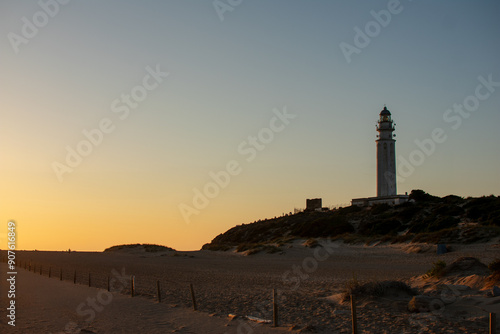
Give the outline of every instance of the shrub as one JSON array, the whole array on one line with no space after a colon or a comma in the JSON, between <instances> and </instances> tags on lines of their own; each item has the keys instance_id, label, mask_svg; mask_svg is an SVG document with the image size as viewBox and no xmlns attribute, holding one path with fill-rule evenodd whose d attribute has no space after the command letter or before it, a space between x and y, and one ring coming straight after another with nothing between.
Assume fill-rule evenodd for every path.
<instances>
[{"instance_id":1,"label":"shrub","mask_svg":"<svg viewBox=\"0 0 500 334\"><path fill-rule=\"evenodd\" d=\"M453 216L458 216L464 213L464 209L462 207L452 204L441 204L434 209L433 213L434 215Z\"/></svg>"},{"instance_id":2,"label":"shrub","mask_svg":"<svg viewBox=\"0 0 500 334\"><path fill-rule=\"evenodd\" d=\"M409 232L412 233L437 232L441 230L456 227L460 221L460 219L454 217L446 216L432 215L424 219L414 222L410 225Z\"/></svg>"},{"instance_id":3,"label":"shrub","mask_svg":"<svg viewBox=\"0 0 500 334\"><path fill-rule=\"evenodd\" d=\"M414 238L414 235L409 233L406 233L406 234L395 236L391 238L391 243L393 244L400 243L404 243L410 241Z\"/></svg>"},{"instance_id":4,"label":"shrub","mask_svg":"<svg viewBox=\"0 0 500 334\"><path fill-rule=\"evenodd\" d=\"M415 236L412 241L414 243L420 242L427 243L434 243L432 244L445 243L456 242L459 237L460 230L457 228L451 228L449 229L444 229L439 231L427 233L420 233Z\"/></svg>"},{"instance_id":5,"label":"shrub","mask_svg":"<svg viewBox=\"0 0 500 334\"><path fill-rule=\"evenodd\" d=\"M464 202L465 201L462 197L454 195L449 195L442 198L442 199L445 203L454 204L460 204Z\"/></svg>"},{"instance_id":6,"label":"shrub","mask_svg":"<svg viewBox=\"0 0 500 334\"><path fill-rule=\"evenodd\" d=\"M232 248L230 245L222 244L215 244L207 243L202 246L202 250L217 251L227 251L231 249Z\"/></svg>"},{"instance_id":7,"label":"shrub","mask_svg":"<svg viewBox=\"0 0 500 334\"><path fill-rule=\"evenodd\" d=\"M335 214L340 215L346 215L352 213L360 212L362 209L362 208L356 205L352 205L348 207L339 208L335 210L334 209Z\"/></svg>"},{"instance_id":8,"label":"shrub","mask_svg":"<svg viewBox=\"0 0 500 334\"><path fill-rule=\"evenodd\" d=\"M400 221L394 218L390 218L388 219L379 219L362 223L359 228L359 233L365 235L385 235L389 234L393 235L401 229L402 225Z\"/></svg>"},{"instance_id":9,"label":"shrub","mask_svg":"<svg viewBox=\"0 0 500 334\"><path fill-rule=\"evenodd\" d=\"M345 290L342 296L342 301L350 300L350 295L354 293L361 285L359 281L358 281L356 276L353 272L353 278L347 281L345 285Z\"/></svg>"},{"instance_id":10,"label":"shrub","mask_svg":"<svg viewBox=\"0 0 500 334\"><path fill-rule=\"evenodd\" d=\"M392 208L391 207L389 204L383 203L384 204L379 204L375 205L372 207L371 212L372 214L377 215L385 212Z\"/></svg>"},{"instance_id":11,"label":"shrub","mask_svg":"<svg viewBox=\"0 0 500 334\"><path fill-rule=\"evenodd\" d=\"M408 222L422 210L422 208L418 206L413 204L414 203L409 203L409 205L402 210L398 215L398 217L402 219L404 223Z\"/></svg>"},{"instance_id":12,"label":"shrub","mask_svg":"<svg viewBox=\"0 0 500 334\"><path fill-rule=\"evenodd\" d=\"M398 281L394 281L370 282L364 284L360 284L355 278L349 281L346 285L346 290L342 296L342 301L350 300L350 295L355 295L365 297L381 297L385 295L392 290L400 291L409 295L413 296L417 294L417 291L404 282Z\"/></svg>"},{"instance_id":13,"label":"shrub","mask_svg":"<svg viewBox=\"0 0 500 334\"><path fill-rule=\"evenodd\" d=\"M113 246L105 249L104 252L115 251L125 249L130 249L137 248L142 246L145 252L150 252L169 251L173 251L174 249L164 246L153 244L141 244L137 243L139 244L126 244Z\"/></svg>"},{"instance_id":14,"label":"shrub","mask_svg":"<svg viewBox=\"0 0 500 334\"><path fill-rule=\"evenodd\" d=\"M498 258L496 259L488 265L488 268L495 274L500 273L500 258Z\"/></svg>"},{"instance_id":15,"label":"shrub","mask_svg":"<svg viewBox=\"0 0 500 334\"><path fill-rule=\"evenodd\" d=\"M477 198L469 199L467 203L463 207L467 209L466 214L467 218L468 218L480 221L484 221L488 220L489 214L493 212L498 211L500 207L500 198L492 195L485 197L485 196Z\"/></svg>"},{"instance_id":16,"label":"shrub","mask_svg":"<svg viewBox=\"0 0 500 334\"><path fill-rule=\"evenodd\" d=\"M243 244L239 244L236 249L237 252L243 252L248 250L257 248L259 245L260 244L252 243L241 243Z\"/></svg>"},{"instance_id":17,"label":"shrub","mask_svg":"<svg viewBox=\"0 0 500 334\"><path fill-rule=\"evenodd\" d=\"M416 190L412 190L409 196L409 200L413 200L418 203L419 202L434 202L440 199L438 198L440 197L436 197L429 194L423 191L423 190L418 189Z\"/></svg>"},{"instance_id":18,"label":"shrub","mask_svg":"<svg viewBox=\"0 0 500 334\"><path fill-rule=\"evenodd\" d=\"M311 222L306 221L295 225L292 230L292 235L303 237L312 238L334 236L340 235L341 234L354 232L354 229L352 225L348 223L345 217L339 216L331 216L329 217L325 217L319 218Z\"/></svg>"},{"instance_id":19,"label":"shrub","mask_svg":"<svg viewBox=\"0 0 500 334\"><path fill-rule=\"evenodd\" d=\"M428 225L426 230L429 232L439 231L440 230L449 228L456 227L460 221L460 219L453 217L448 216L444 217L440 217Z\"/></svg>"},{"instance_id":20,"label":"shrub","mask_svg":"<svg viewBox=\"0 0 500 334\"><path fill-rule=\"evenodd\" d=\"M170 251L175 251L172 248L160 245L152 244L143 244L145 252L151 252Z\"/></svg>"},{"instance_id":21,"label":"shrub","mask_svg":"<svg viewBox=\"0 0 500 334\"><path fill-rule=\"evenodd\" d=\"M491 225L500 226L500 209L498 209L498 210L490 212L485 223L489 225Z\"/></svg>"},{"instance_id":22,"label":"shrub","mask_svg":"<svg viewBox=\"0 0 500 334\"><path fill-rule=\"evenodd\" d=\"M440 260L433 263L433 267L427 271L424 277L429 278L433 277L438 278L442 277L446 264L444 261Z\"/></svg>"}]
</instances>

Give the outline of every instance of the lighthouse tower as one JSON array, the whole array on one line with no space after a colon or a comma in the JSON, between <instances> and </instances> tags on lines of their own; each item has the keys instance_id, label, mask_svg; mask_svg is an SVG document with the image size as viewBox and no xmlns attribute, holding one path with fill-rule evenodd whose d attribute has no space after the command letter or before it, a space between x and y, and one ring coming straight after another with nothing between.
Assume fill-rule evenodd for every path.
<instances>
[{"instance_id":1,"label":"lighthouse tower","mask_svg":"<svg viewBox=\"0 0 500 334\"><path fill-rule=\"evenodd\" d=\"M377 197L394 196L397 194L396 185L396 172L395 149L395 141L393 132L395 129L395 125L391 118L391 113L384 105L384 109L380 113L377 128L378 133L376 142L377 152Z\"/></svg>"},{"instance_id":2,"label":"lighthouse tower","mask_svg":"<svg viewBox=\"0 0 500 334\"><path fill-rule=\"evenodd\" d=\"M395 141L394 136L395 124L392 119L390 111L385 107L380 113L377 128L378 133L376 142L377 152L377 197L356 198L352 199L352 205L364 207L370 207L374 205L381 204L397 205L408 201L409 197L407 194L403 195L397 195L396 184L396 170L395 147Z\"/></svg>"}]
</instances>

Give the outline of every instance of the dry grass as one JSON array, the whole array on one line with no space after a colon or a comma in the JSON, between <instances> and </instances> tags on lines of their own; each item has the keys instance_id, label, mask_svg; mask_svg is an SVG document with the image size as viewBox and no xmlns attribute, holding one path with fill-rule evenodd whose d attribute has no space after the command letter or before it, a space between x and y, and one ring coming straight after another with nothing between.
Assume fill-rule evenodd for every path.
<instances>
[{"instance_id":1,"label":"dry grass","mask_svg":"<svg viewBox=\"0 0 500 334\"><path fill-rule=\"evenodd\" d=\"M444 261L440 260L435 262L434 262L432 267L425 273L424 277L427 278L440 278L444 275L444 271L446 267L446 263Z\"/></svg>"},{"instance_id":2,"label":"dry grass","mask_svg":"<svg viewBox=\"0 0 500 334\"><path fill-rule=\"evenodd\" d=\"M416 295L417 291L404 282L391 280L378 282L369 282L362 284L358 282L356 278L352 278L354 279L348 281L346 285L346 289L342 295L342 301L344 302L350 300L350 296L354 295L358 297L381 297L385 295L390 291L395 291L412 296Z\"/></svg>"}]
</instances>

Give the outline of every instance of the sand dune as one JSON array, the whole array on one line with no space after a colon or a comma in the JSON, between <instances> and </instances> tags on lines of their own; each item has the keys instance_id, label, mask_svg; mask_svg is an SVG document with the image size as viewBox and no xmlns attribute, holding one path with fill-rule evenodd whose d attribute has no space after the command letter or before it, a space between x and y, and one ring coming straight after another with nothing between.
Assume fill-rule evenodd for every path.
<instances>
[{"instance_id":1,"label":"sand dune","mask_svg":"<svg viewBox=\"0 0 500 334\"><path fill-rule=\"evenodd\" d=\"M500 256L500 250L493 243L463 246L453 245L454 252L438 256L432 252L407 253L407 245L350 246L339 243L323 243L323 247L307 248L300 239L280 254L259 254L247 256L230 252L212 252L208 251L117 254L106 253L18 252L18 260L42 266L44 277L20 269L18 328L6 328L11 333L62 333L69 322L79 328L65 333L144 333L174 332L185 333L273 333L293 328L297 331L324 333L348 333L351 329L350 306L331 297L345 291L345 284L354 276L361 282L392 280L408 281L427 295L435 282L424 281L420 276L428 270L434 261L443 260L450 264L461 256L475 256L485 264ZM498 298L487 297L486 292L476 288L459 292L452 304L445 299L444 308L438 312L409 313L407 307L410 296L391 294L375 298L365 298L358 301L359 333L475 333L487 330L487 312L500 312ZM270 320L272 316L271 292L273 288L278 290L281 329L274 329L269 325L256 326L255 322L243 320L247 316ZM92 317L87 298L105 299L107 275L116 278L111 287L113 299ZM199 312L192 312L189 283L194 285ZM137 297L130 298L129 275L135 275ZM160 305L156 301L156 280L161 280L163 301ZM464 285L468 283L462 277L446 284ZM77 271L77 285L73 284L73 270ZM92 288L88 287L88 272L92 275ZM63 271L63 282L58 281L60 267ZM7 326L3 318L0 322L2 330ZM434 299L443 300L437 291ZM47 278L49 266L53 277ZM229 314L238 316L232 321Z\"/></svg>"}]
</instances>

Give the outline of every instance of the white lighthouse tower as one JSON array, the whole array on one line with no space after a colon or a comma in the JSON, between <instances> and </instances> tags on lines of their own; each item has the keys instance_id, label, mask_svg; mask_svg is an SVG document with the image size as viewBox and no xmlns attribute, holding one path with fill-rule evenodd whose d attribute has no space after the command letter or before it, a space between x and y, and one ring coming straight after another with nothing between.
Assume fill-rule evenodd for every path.
<instances>
[{"instance_id":1,"label":"white lighthouse tower","mask_svg":"<svg viewBox=\"0 0 500 334\"><path fill-rule=\"evenodd\" d=\"M383 204L396 205L408 201L408 195L397 195L396 180L396 164L394 131L395 129L395 124L392 119L390 111L384 105L384 109L380 112L377 127L378 134L376 142L377 156L377 197L358 198L352 199L352 205L363 206L371 206L377 204Z\"/></svg>"},{"instance_id":2,"label":"white lighthouse tower","mask_svg":"<svg viewBox=\"0 0 500 334\"><path fill-rule=\"evenodd\" d=\"M380 112L380 116L378 121L377 130L379 132L377 141L376 139L377 157L377 197L393 196L397 194L396 187L396 172L395 149L395 141L393 132L395 129L395 125L391 118L391 113L384 105L384 109Z\"/></svg>"}]
</instances>

